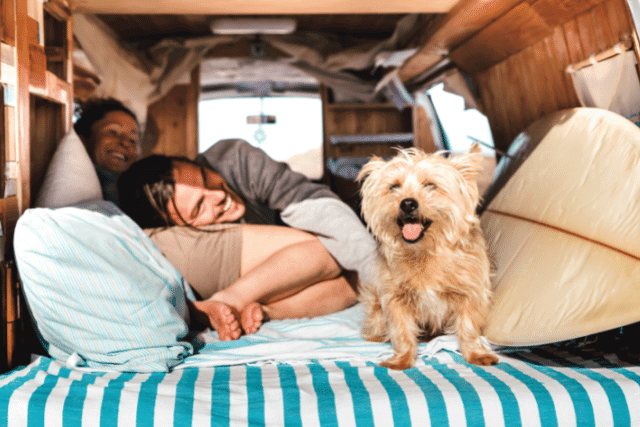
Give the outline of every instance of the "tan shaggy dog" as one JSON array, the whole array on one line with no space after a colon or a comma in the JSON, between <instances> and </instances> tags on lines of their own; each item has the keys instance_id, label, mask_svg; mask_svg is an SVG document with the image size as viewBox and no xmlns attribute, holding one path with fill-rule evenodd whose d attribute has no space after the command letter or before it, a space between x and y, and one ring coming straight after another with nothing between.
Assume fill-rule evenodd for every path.
<instances>
[{"instance_id":1,"label":"tan shaggy dog","mask_svg":"<svg viewBox=\"0 0 640 427\"><path fill-rule=\"evenodd\" d=\"M379 244L379 277L377 283L363 285L360 298L365 310L363 333L366 340L392 343L395 354L380 365L395 369L406 369L415 365L419 340L427 341L439 334L457 333L462 355L467 362L478 365L493 365L499 362L496 354L484 345L481 336L488 312L491 294L490 267L484 238L475 212L479 199L476 179L481 167L482 156L477 143L467 153L448 159L442 153L428 154L414 148L404 150L387 162L375 156L363 167L358 177L362 184L362 210L365 221Z\"/></svg>"}]
</instances>

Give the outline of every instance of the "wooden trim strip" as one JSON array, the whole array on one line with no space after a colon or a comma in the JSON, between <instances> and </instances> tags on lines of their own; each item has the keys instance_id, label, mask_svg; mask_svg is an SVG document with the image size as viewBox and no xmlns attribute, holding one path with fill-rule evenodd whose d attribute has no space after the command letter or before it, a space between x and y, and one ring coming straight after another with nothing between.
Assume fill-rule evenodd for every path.
<instances>
[{"instance_id":1,"label":"wooden trim strip","mask_svg":"<svg viewBox=\"0 0 640 427\"><path fill-rule=\"evenodd\" d=\"M605 50L596 54L592 55L587 59L570 65L566 68L566 73L572 73L607 59L624 52L632 48L633 44L631 38L625 38L625 40L621 41L611 48Z\"/></svg>"}]
</instances>

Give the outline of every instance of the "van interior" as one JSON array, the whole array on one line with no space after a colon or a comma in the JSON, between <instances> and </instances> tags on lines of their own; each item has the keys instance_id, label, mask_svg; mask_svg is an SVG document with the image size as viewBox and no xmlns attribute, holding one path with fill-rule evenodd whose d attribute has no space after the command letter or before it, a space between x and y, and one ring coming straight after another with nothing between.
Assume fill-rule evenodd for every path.
<instances>
[{"instance_id":1,"label":"van interior","mask_svg":"<svg viewBox=\"0 0 640 427\"><path fill-rule=\"evenodd\" d=\"M0 321L0 372L5 373L47 354L37 336L21 288L13 250L14 229L21 216L34 206L59 143L72 127L83 104L95 97L116 97L136 114L142 130L141 157L157 154L193 158L224 138L241 138L314 181L325 184L360 216L361 197L357 174L373 155L390 159L402 148L416 147L429 153L445 151L454 155L466 152L473 144L479 144L485 161L477 183L487 202L500 201L494 178L515 166L520 147L566 127L577 133L581 128L561 113L589 109L615 114L633 125L622 137L612 130L611 139L633 141L633 127L640 127L640 41L640 6L637 0L432 0L344 1L240 0L221 2L187 0L129 1L91 0L0 0L2 114L0 118L0 162L5 166L0 178L0 281L2 291ZM360 395L350 382L354 405L345 410L362 425L383 425L396 415L418 421L423 406L433 425L456 424L456 408L465 410L466 425L474 425L473 408L483 407L486 425L509 425L510 397L499 388L519 389L518 370L553 390L548 381L567 386L581 374L593 381L612 360L586 361L587 373L566 353L562 362L571 372L548 373L556 367L547 350L514 356L513 368L485 372L471 367L476 397L457 396L465 386L446 375L444 365L464 362L456 355L431 368L447 378L456 390L453 400L442 399L443 414L424 403L398 403L396 393L385 393L392 409L375 409L374 388L391 387L384 373L373 373L382 383ZM563 425L564 415L597 425L604 413L617 404L604 384L610 400L594 398L600 391L570 392L538 399L539 411L521 403L529 399L514 392L520 404L517 417L524 426L530 410L537 425ZM630 420L640 422L637 401L638 358L621 364L602 376L635 378L625 391ZM640 251L636 245L587 238L632 260L627 275L636 286ZM309 425L339 425L345 416L338 400L335 418L327 421L315 402L321 422ZM243 395L240 423L253 424L250 397ZM335 374L348 379L353 367L337 363L327 380L335 386ZM368 417L359 418L356 401L365 394L370 397ZM536 180L531 178L513 190L514 196L535 201L524 185ZM633 171L638 160L631 153L609 163L624 164ZM256 368L263 375L259 393L269 393L269 368ZM535 169L543 175L558 153L554 151ZM421 389L422 401L428 388L416 372L407 374ZM481 393L486 382L499 390L490 400ZM551 143L558 152L571 145L560 136ZM639 310L628 309L627 323L640 322ZM495 419L488 415L499 400L505 409ZM586 396L596 402L588 410L576 403ZM304 385L297 384L294 392L304 407ZM560 407L570 400L574 405L568 416ZM589 163L606 151L604 147L583 164L587 171ZM319 376L314 376L315 393L322 394ZM586 136L599 134L588 120ZM564 233L563 220L549 228ZM279 374L298 372L294 363ZM285 411L301 411L288 406L280 393ZM520 211L509 215L515 220L526 215ZM162 409L154 404L157 425ZM590 203L574 202L584 212ZM261 407L263 424L270 410ZM6 380L0 374L0 396ZM272 424L286 421L281 413ZM178 371L184 380L191 370ZM627 180L635 182L639 176L630 174ZM551 413L558 423L543 418ZM198 375L214 375L202 368ZM600 221L584 228L599 228ZM197 411L186 411L195 420Z\"/></svg>"}]
</instances>

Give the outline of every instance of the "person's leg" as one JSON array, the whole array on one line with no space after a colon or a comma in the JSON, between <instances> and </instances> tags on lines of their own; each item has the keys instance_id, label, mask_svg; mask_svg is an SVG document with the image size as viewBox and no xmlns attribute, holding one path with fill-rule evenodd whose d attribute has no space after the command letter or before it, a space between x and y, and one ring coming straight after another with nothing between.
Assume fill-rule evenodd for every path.
<instances>
[{"instance_id":1,"label":"person's leg","mask_svg":"<svg viewBox=\"0 0 640 427\"><path fill-rule=\"evenodd\" d=\"M205 300L219 290L228 286L237 280L240 276L242 233L240 224L216 224L195 229L184 227L177 227L146 229L145 232L162 252L165 257L175 266L198 296L198 300L189 304L190 320L190 327L195 330L210 327L217 330L222 340L238 339L241 334L240 313L220 302L201 301L200 297Z\"/></svg>"},{"instance_id":2,"label":"person's leg","mask_svg":"<svg viewBox=\"0 0 640 427\"><path fill-rule=\"evenodd\" d=\"M264 305L262 308L267 318L275 320L291 318L310 318L333 313L347 308L357 303L356 285L343 275L335 279L324 281L308 287L295 294L272 303Z\"/></svg>"},{"instance_id":3,"label":"person's leg","mask_svg":"<svg viewBox=\"0 0 640 427\"><path fill-rule=\"evenodd\" d=\"M224 303L241 313L241 324L246 333L254 332L262 324L264 314L273 319L308 317L335 312L355 303L355 292L344 277L339 277L341 269L333 258L315 236L292 228L272 226L253 226L243 226L243 236L241 270L241 277L231 286L213 295L210 300Z\"/></svg>"},{"instance_id":4,"label":"person's leg","mask_svg":"<svg viewBox=\"0 0 640 427\"><path fill-rule=\"evenodd\" d=\"M191 320L191 326L196 329L210 327L214 329L218 332L219 338L223 341L238 339L242 333L241 325L239 320L241 316L230 307L222 302L212 301L188 301L189 309Z\"/></svg>"}]
</instances>

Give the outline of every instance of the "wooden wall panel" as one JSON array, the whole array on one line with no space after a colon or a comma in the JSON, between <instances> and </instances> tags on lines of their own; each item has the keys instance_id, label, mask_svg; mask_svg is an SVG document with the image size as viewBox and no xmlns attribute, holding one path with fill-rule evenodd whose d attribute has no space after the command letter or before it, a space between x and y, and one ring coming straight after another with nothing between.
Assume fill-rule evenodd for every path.
<instances>
[{"instance_id":1,"label":"wooden wall panel","mask_svg":"<svg viewBox=\"0 0 640 427\"><path fill-rule=\"evenodd\" d=\"M30 126L30 167L31 173L30 185L31 203L33 203L44 180L44 176L56 149L60 141L66 132L66 121L65 106L42 98L37 96L32 95L30 99L31 103L30 108L30 123L36 123L37 126Z\"/></svg>"},{"instance_id":2,"label":"wooden wall panel","mask_svg":"<svg viewBox=\"0 0 640 427\"><path fill-rule=\"evenodd\" d=\"M15 0L2 0L0 4L0 24L1 40L5 43L14 46L15 44L15 35L16 31L15 22L15 15L16 11L15 6Z\"/></svg>"},{"instance_id":3,"label":"wooden wall panel","mask_svg":"<svg viewBox=\"0 0 640 427\"><path fill-rule=\"evenodd\" d=\"M484 111L488 118L493 131L496 148L506 150L515 136L535 120L555 111L579 106L579 102L573 88L570 76L565 72L567 66L611 47L631 33L631 27L625 0L609 0L602 2L591 0L594 4L589 9L553 29L552 33L539 42L515 54L486 70L472 75L478 87Z\"/></svg>"},{"instance_id":4,"label":"wooden wall panel","mask_svg":"<svg viewBox=\"0 0 640 427\"><path fill-rule=\"evenodd\" d=\"M444 15L435 26L428 25L421 37L421 50L407 60L398 71L399 77L405 82L417 76L441 60L446 52L459 45L521 2L523 0L460 0L449 14Z\"/></svg>"},{"instance_id":5,"label":"wooden wall panel","mask_svg":"<svg viewBox=\"0 0 640 427\"><path fill-rule=\"evenodd\" d=\"M552 27L556 26L572 18L578 14L585 12L603 0L529 0L536 12Z\"/></svg>"},{"instance_id":6,"label":"wooden wall panel","mask_svg":"<svg viewBox=\"0 0 640 427\"><path fill-rule=\"evenodd\" d=\"M606 29L597 25L598 20L587 12L596 11L605 12L604 8L597 9L605 0L528 0L520 3L500 16L469 38L457 44L449 44L445 47L451 51L450 56L459 68L469 73L479 73L494 65L510 56L551 36L554 28L578 17L579 22L574 21L576 25L577 35L585 45L604 44L607 38Z\"/></svg>"},{"instance_id":7,"label":"wooden wall panel","mask_svg":"<svg viewBox=\"0 0 640 427\"><path fill-rule=\"evenodd\" d=\"M486 27L458 48L454 49L450 54L451 59L463 70L467 71L482 70L519 51L525 46L529 44L529 40L538 40L551 34L552 29L527 2L520 4Z\"/></svg>"},{"instance_id":8,"label":"wooden wall panel","mask_svg":"<svg viewBox=\"0 0 640 427\"><path fill-rule=\"evenodd\" d=\"M193 71L191 78L191 84L176 85L170 92L161 99L150 105L148 110L147 125L153 134L152 141L143 140L142 156L146 156L152 153L157 154L183 156L194 158L198 153L198 125L197 116L199 96L199 71Z\"/></svg>"}]
</instances>

